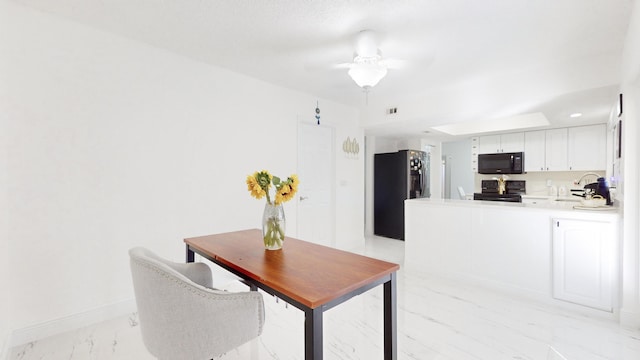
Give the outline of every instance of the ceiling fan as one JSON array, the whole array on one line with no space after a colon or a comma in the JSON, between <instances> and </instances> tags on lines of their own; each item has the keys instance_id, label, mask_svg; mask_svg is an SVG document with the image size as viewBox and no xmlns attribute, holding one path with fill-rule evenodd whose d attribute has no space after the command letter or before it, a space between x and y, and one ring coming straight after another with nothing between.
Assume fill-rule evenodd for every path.
<instances>
[{"instance_id":1,"label":"ceiling fan","mask_svg":"<svg viewBox=\"0 0 640 360\"><path fill-rule=\"evenodd\" d=\"M350 63L342 64L338 67L348 68L348 74L354 81L359 86L367 92L373 87L378 84L380 80L386 76L388 69L399 67L399 62L396 60L382 58L382 53L378 46L376 35L372 30L363 30L358 33L355 39L355 49L353 61Z\"/></svg>"}]
</instances>

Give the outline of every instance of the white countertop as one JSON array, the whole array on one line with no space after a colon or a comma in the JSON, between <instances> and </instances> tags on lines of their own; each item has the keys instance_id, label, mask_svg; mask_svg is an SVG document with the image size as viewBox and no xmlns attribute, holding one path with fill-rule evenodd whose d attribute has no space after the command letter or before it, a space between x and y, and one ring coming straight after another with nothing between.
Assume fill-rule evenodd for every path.
<instances>
[{"instance_id":1,"label":"white countertop","mask_svg":"<svg viewBox=\"0 0 640 360\"><path fill-rule=\"evenodd\" d=\"M559 200L552 200L556 197L530 196L530 198L539 199L543 200L532 203L523 203L496 201L462 200L454 199L434 199L424 198L405 200L406 204L420 204L436 206L453 206L473 208L490 208L494 209L498 208L509 209L516 211L522 210L541 211L547 211L556 213L560 212L575 215L580 214L593 219L618 217L619 213L619 209L615 206L610 206L603 209L585 209L575 208L576 206L580 207L581 203L570 198L562 198ZM524 195L524 198L530 195Z\"/></svg>"}]
</instances>

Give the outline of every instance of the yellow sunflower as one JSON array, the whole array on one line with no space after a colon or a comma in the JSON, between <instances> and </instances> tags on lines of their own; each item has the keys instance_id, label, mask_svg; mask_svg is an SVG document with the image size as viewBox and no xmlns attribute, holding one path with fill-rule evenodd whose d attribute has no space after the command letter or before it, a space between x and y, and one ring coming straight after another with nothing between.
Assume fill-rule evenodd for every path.
<instances>
[{"instance_id":1,"label":"yellow sunflower","mask_svg":"<svg viewBox=\"0 0 640 360\"><path fill-rule=\"evenodd\" d=\"M270 188L273 176L267 171L265 170L261 170L263 171L257 172L254 175L258 183L262 189L266 191Z\"/></svg>"},{"instance_id":2,"label":"yellow sunflower","mask_svg":"<svg viewBox=\"0 0 640 360\"><path fill-rule=\"evenodd\" d=\"M293 192L291 186L287 184L283 184L278 190L276 194L276 201L275 199L276 204L278 204L291 200L295 194L295 190Z\"/></svg>"},{"instance_id":3,"label":"yellow sunflower","mask_svg":"<svg viewBox=\"0 0 640 360\"><path fill-rule=\"evenodd\" d=\"M275 205L278 205L282 203L283 201L283 195L279 192L278 191L275 195L275 202L274 200Z\"/></svg>"},{"instance_id":4,"label":"yellow sunflower","mask_svg":"<svg viewBox=\"0 0 640 360\"><path fill-rule=\"evenodd\" d=\"M266 191L259 185L257 177L258 173L257 172L252 175L247 176L246 182L248 190L252 194L250 195L256 198L256 199L260 199L266 195Z\"/></svg>"},{"instance_id":5,"label":"yellow sunflower","mask_svg":"<svg viewBox=\"0 0 640 360\"><path fill-rule=\"evenodd\" d=\"M288 179L290 185L294 193L298 191L299 180L296 174L292 174Z\"/></svg>"},{"instance_id":6,"label":"yellow sunflower","mask_svg":"<svg viewBox=\"0 0 640 360\"><path fill-rule=\"evenodd\" d=\"M272 176L267 170L261 170L263 171L253 173L252 175L247 176L246 182L248 190L253 198L260 199L266 196L266 200L270 205L272 203L269 191L273 184L275 188L275 196L274 203L277 205L290 200L294 197L298 189L299 181L297 175L292 175L282 182L280 178Z\"/></svg>"}]
</instances>

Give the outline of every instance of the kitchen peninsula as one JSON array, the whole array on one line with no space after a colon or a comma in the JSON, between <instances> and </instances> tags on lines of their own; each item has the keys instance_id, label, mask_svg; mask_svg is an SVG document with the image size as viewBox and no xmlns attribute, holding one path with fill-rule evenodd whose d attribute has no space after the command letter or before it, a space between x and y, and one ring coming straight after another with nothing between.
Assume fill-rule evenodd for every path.
<instances>
[{"instance_id":1,"label":"kitchen peninsula","mask_svg":"<svg viewBox=\"0 0 640 360\"><path fill-rule=\"evenodd\" d=\"M433 273L503 290L544 301L561 300L613 313L619 307L616 295L619 287L619 215L617 209L595 210L579 210L574 208L580 202L570 201L545 201L533 203L516 203L443 199L414 199L405 201L405 267L424 274Z\"/></svg>"}]
</instances>

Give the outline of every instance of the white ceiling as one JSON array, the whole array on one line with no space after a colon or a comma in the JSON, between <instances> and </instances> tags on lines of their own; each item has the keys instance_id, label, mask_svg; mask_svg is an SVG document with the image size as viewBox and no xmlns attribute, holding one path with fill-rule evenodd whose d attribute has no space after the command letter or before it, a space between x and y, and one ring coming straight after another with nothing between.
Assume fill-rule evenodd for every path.
<instances>
[{"instance_id":1,"label":"white ceiling","mask_svg":"<svg viewBox=\"0 0 640 360\"><path fill-rule=\"evenodd\" d=\"M555 126L570 126L568 114L578 111L585 114L579 121L586 123L605 122L613 105L620 78L621 56L633 0L272 0L13 0L19 3L134 39L266 81L360 108L365 113L367 134L405 136L418 136L433 126L460 122L489 120L542 111ZM362 29L372 29L378 33L383 56L405 60L407 64L401 69L393 69L366 97L347 75L346 69L333 69L332 65L351 61L353 56L353 36ZM398 114L392 117L384 115L384 108L398 106Z\"/></svg>"}]
</instances>

